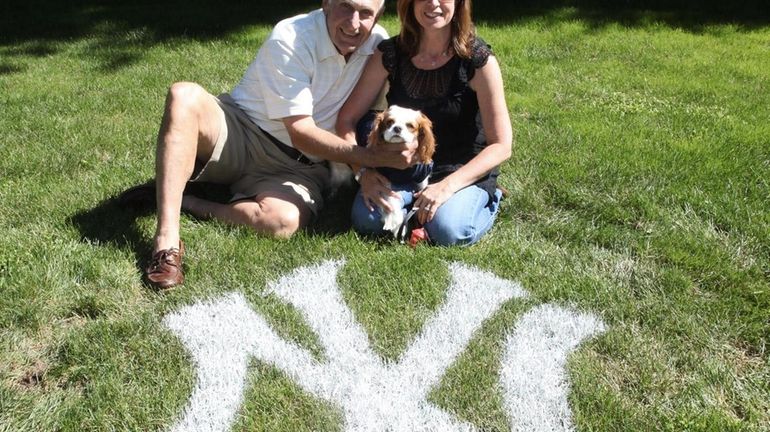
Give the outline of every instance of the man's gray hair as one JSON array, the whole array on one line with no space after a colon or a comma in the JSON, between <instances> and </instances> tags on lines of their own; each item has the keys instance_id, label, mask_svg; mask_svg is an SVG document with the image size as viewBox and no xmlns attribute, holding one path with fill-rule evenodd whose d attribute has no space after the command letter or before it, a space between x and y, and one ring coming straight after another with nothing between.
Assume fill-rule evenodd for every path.
<instances>
[{"instance_id":1,"label":"man's gray hair","mask_svg":"<svg viewBox=\"0 0 770 432\"><path fill-rule=\"evenodd\" d=\"M326 6L328 3L328 6L332 6L341 0L323 0L322 2L322 6ZM379 10L377 12L377 17L381 16L384 11L385 7L385 0L380 0L381 5L380 6Z\"/></svg>"}]
</instances>

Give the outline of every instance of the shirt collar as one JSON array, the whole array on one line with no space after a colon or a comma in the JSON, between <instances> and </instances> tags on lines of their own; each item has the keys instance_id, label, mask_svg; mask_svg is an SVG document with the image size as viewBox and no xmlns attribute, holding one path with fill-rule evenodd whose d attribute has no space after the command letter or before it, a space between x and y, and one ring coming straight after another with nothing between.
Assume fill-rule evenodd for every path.
<instances>
[{"instance_id":1,"label":"shirt collar","mask_svg":"<svg viewBox=\"0 0 770 432\"><path fill-rule=\"evenodd\" d=\"M320 61L331 57L340 56L329 35L326 21L326 17L322 9L314 11L314 17L315 25L318 30L317 32L319 35L317 48Z\"/></svg>"}]
</instances>

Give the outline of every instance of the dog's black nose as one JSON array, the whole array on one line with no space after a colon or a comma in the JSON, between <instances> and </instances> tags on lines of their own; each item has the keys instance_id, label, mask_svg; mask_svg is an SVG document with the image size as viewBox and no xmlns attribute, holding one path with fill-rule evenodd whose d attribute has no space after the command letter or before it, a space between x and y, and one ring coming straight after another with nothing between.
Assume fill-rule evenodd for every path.
<instances>
[{"instance_id":1,"label":"dog's black nose","mask_svg":"<svg viewBox=\"0 0 770 432\"><path fill-rule=\"evenodd\" d=\"M398 126L394 126L393 128L393 132L396 134L400 134L402 130L402 127Z\"/></svg>"}]
</instances>

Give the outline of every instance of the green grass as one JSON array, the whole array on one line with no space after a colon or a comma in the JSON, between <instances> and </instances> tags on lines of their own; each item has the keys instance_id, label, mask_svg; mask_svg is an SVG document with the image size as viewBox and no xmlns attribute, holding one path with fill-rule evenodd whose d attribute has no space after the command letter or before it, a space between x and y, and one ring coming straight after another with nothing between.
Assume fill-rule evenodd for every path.
<instances>
[{"instance_id":1,"label":"green grass","mask_svg":"<svg viewBox=\"0 0 770 432\"><path fill-rule=\"evenodd\" d=\"M323 347L295 310L271 296L263 296L265 285L299 266L332 258L348 261L338 278L348 304L369 334L375 352L395 360L443 299L448 275L444 262L459 260L521 283L532 298L507 303L483 328L430 396L433 402L485 430L508 430L495 371L501 357L501 339L531 306L547 302L572 305L603 317L609 331L584 345L570 358L571 408L580 431L767 431L770 423L770 184L770 26L707 19L692 26L650 12L638 11L632 20L577 8L553 8L519 13L509 7L501 17L478 1L480 34L492 44L502 65L516 141L513 158L503 166L501 181L511 192L491 233L479 245L466 249L416 248L361 239L348 229L349 192L331 204L316 227L284 241L256 236L246 230L183 216L182 232L188 248L186 285L167 295L158 294L140 282L154 227L153 214L120 211L107 198L153 176L154 142L168 84L182 80L197 81L212 93L227 92L237 83L278 12L260 20L251 8L234 5L232 21L209 21L202 5L167 26L150 18L166 9L127 6L59 7L37 16L40 35L6 17L0 49L0 204L0 431L63 430L163 430L177 419L194 385L194 370L181 344L159 323L165 315L197 300L237 290L283 335L323 358ZM308 395L276 368L254 361L235 430L341 430L338 408ZM308 7L290 2L279 11L287 14ZM392 33L398 28L391 14L383 22ZM212 16L229 16L225 7Z\"/></svg>"}]
</instances>

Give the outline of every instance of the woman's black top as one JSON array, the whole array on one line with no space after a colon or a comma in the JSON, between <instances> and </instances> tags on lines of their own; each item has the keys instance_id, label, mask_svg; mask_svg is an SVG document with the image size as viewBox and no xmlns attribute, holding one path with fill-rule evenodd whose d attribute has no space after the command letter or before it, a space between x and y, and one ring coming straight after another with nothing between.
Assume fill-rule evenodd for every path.
<instances>
[{"instance_id":1,"label":"woman's black top","mask_svg":"<svg viewBox=\"0 0 770 432\"><path fill-rule=\"evenodd\" d=\"M478 37L474 41L470 60L454 55L445 65L433 70L423 70L414 66L408 54L399 49L396 36L380 43L378 47L383 52L383 65L389 74L388 78L390 86L386 97L389 105L396 105L421 111L433 122L433 130L436 141L433 172L429 182L436 183L468 162L486 147L487 142L483 127L476 93L469 84L477 69L483 67L492 53L491 47ZM494 195L499 168L495 168L492 172L478 180L475 184L485 190L491 197Z\"/></svg>"}]
</instances>

